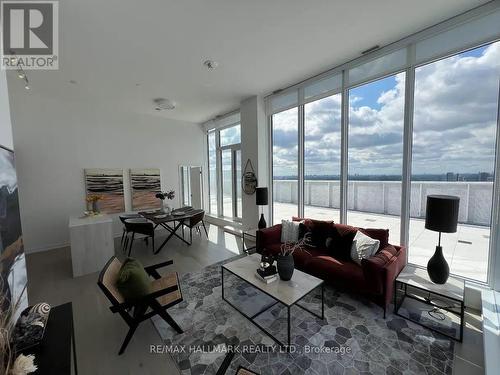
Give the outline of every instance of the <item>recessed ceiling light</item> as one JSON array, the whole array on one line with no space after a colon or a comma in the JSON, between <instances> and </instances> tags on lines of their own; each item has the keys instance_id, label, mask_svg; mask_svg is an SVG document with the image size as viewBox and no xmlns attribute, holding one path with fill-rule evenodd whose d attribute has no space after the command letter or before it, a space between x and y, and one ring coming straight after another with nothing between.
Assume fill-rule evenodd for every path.
<instances>
[{"instance_id":1,"label":"recessed ceiling light","mask_svg":"<svg viewBox=\"0 0 500 375\"><path fill-rule=\"evenodd\" d=\"M217 68L219 64L216 61L208 59L203 62L203 65L210 71L211 71Z\"/></svg>"}]
</instances>

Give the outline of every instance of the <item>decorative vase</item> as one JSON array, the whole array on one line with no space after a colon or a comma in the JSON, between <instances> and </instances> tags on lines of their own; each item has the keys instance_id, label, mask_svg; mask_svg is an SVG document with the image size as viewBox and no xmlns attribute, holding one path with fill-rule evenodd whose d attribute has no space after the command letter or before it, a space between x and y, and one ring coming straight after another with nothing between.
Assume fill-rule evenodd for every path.
<instances>
[{"instance_id":1,"label":"decorative vase","mask_svg":"<svg viewBox=\"0 0 500 375\"><path fill-rule=\"evenodd\" d=\"M265 229L267 226L267 224L264 217L264 215L262 212L260 219L258 223L258 229Z\"/></svg>"},{"instance_id":2,"label":"decorative vase","mask_svg":"<svg viewBox=\"0 0 500 375\"><path fill-rule=\"evenodd\" d=\"M280 254L277 258L277 265L278 273L280 277L281 280L287 281L291 279L294 271L294 259L292 255L291 254L284 256Z\"/></svg>"},{"instance_id":3,"label":"decorative vase","mask_svg":"<svg viewBox=\"0 0 500 375\"><path fill-rule=\"evenodd\" d=\"M97 203L97 201L93 201L92 204L92 211L95 213L99 213L98 201Z\"/></svg>"},{"instance_id":4,"label":"decorative vase","mask_svg":"<svg viewBox=\"0 0 500 375\"><path fill-rule=\"evenodd\" d=\"M449 266L445 259L443 255L442 248L441 246L436 246L436 250L434 254L428 262L427 267L428 274L432 282L439 284L445 284L449 276Z\"/></svg>"},{"instance_id":5,"label":"decorative vase","mask_svg":"<svg viewBox=\"0 0 500 375\"><path fill-rule=\"evenodd\" d=\"M170 215L172 210L171 206L169 205L168 201L164 200L163 200L162 204L164 213L168 215Z\"/></svg>"}]
</instances>

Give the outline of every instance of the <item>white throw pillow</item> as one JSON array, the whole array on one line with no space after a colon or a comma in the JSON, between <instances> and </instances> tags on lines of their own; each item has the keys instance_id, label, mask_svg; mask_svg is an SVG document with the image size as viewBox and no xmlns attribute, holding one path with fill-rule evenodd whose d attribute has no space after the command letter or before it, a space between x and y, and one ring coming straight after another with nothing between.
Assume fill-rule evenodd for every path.
<instances>
[{"instance_id":1,"label":"white throw pillow","mask_svg":"<svg viewBox=\"0 0 500 375\"><path fill-rule=\"evenodd\" d=\"M351 259L358 264L361 265L361 260L365 259L370 257L376 253L380 245L380 241L372 238L359 231L357 231L352 244L351 249Z\"/></svg>"},{"instance_id":2,"label":"white throw pillow","mask_svg":"<svg viewBox=\"0 0 500 375\"><path fill-rule=\"evenodd\" d=\"M281 238L281 242L283 243L288 242L294 243L298 242L299 238L299 236L300 222L296 221L282 220Z\"/></svg>"}]
</instances>

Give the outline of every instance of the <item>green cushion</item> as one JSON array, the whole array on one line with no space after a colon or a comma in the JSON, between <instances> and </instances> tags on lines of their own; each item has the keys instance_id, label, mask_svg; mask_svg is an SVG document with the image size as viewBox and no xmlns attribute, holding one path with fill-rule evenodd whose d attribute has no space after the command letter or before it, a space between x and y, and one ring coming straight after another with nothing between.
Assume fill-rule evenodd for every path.
<instances>
[{"instance_id":1,"label":"green cushion","mask_svg":"<svg viewBox=\"0 0 500 375\"><path fill-rule=\"evenodd\" d=\"M138 260L131 258L127 258L123 264L119 272L117 282L117 287L120 292L126 301L133 301L137 300L151 292L151 281L142 264Z\"/></svg>"}]
</instances>

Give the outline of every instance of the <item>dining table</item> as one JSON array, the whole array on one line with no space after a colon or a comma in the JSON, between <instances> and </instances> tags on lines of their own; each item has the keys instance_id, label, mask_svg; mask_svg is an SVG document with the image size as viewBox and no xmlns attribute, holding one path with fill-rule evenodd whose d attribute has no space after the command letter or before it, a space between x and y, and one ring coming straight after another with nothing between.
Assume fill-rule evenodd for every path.
<instances>
[{"instance_id":1,"label":"dining table","mask_svg":"<svg viewBox=\"0 0 500 375\"><path fill-rule=\"evenodd\" d=\"M176 237L188 245L192 245L188 241L184 239L184 232L181 237L177 232L180 227L183 231L183 226L186 221L203 210L188 206L180 208L175 209L168 213L167 213L161 209L139 212L140 215L154 224L155 229L160 226L167 230L169 234L163 242L154 252L154 254L158 254L165 246L172 237Z\"/></svg>"}]
</instances>

